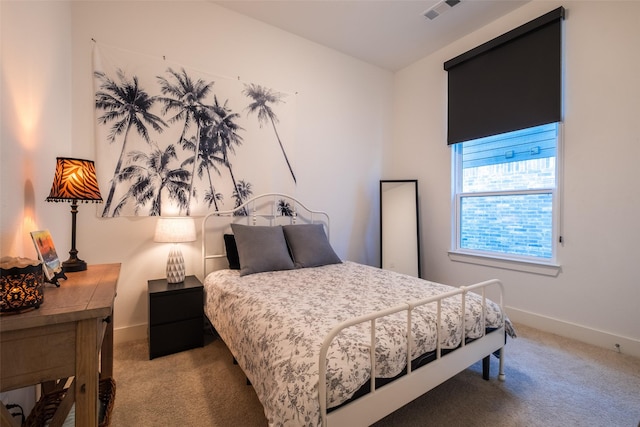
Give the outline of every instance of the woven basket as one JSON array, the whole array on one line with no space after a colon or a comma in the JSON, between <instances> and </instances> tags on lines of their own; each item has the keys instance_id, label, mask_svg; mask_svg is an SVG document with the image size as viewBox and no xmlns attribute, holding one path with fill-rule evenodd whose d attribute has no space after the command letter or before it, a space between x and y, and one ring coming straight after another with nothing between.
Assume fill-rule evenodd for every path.
<instances>
[{"instance_id":1,"label":"woven basket","mask_svg":"<svg viewBox=\"0 0 640 427\"><path fill-rule=\"evenodd\" d=\"M69 388L63 389L47 393L40 398L24 423L23 427L44 427L52 419ZM99 399L100 403L99 414L99 427L105 427L109 426L111 413L114 405L116 388L115 381L111 378L101 379L99 385Z\"/></svg>"},{"instance_id":2,"label":"woven basket","mask_svg":"<svg viewBox=\"0 0 640 427\"><path fill-rule=\"evenodd\" d=\"M99 427L108 427L110 423L110 418L114 404L116 388L115 380L112 378L107 378L100 381L99 394L100 405L99 422Z\"/></svg>"}]
</instances>

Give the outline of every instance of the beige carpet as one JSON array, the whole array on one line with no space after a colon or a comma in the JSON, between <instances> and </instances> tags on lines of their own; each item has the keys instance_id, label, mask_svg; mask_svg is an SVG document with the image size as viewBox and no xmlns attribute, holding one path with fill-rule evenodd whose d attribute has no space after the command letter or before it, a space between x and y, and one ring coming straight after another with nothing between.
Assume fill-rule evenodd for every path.
<instances>
[{"instance_id":1,"label":"beige carpet","mask_svg":"<svg viewBox=\"0 0 640 427\"><path fill-rule=\"evenodd\" d=\"M598 348L518 325L519 338L508 342L505 361L506 382L500 382L495 377L498 360L492 357L492 377L490 381L482 381L480 364L475 365L375 424L376 427L391 426L599 426L636 427L640 425L640 360L614 351ZM148 361L147 340L124 343L115 346L116 399L110 426L263 426L267 424L260 404L251 386L246 385L245 378L239 367L233 364L229 351L219 339L213 340L209 337L205 347Z\"/></svg>"}]
</instances>

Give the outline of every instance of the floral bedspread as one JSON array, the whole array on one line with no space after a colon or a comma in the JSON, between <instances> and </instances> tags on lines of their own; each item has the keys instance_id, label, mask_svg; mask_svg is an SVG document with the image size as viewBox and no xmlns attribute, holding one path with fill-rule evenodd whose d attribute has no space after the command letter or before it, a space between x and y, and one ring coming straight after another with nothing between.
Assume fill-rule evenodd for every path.
<instances>
[{"instance_id":1,"label":"floral bedspread","mask_svg":"<svg viewBox=\"0 0 640 427\"><path fill-rule=\"evenodd\" d=\"M238 270L219 270L208 275L205 281L205 312L251 382L265 410L269 425L276 426L320 425L320 414L318 394L319 352L324 337L338 323L365 314L450 291L456 288L351 262L320 267L261 273L240 277ZM370 333L367 322L347 329L337 336L329 350L327 371L328 407L336 406L348 400L370 377L369 347ZM376 377L391 378L400 373L406 365L406 312L400 312L378 321L376 331ZM436 304L417 307L412 316L412 358L436 349ZM442 349L456 348L461 342L460 295L443 300L440 339ZM485 326L481 324L481 297L470 293L466 297L465 327L468 338L479 338ZM488 301L485 317L486 327L501 327L505 319L498 305Z\"/></svg>"}]
</instances>

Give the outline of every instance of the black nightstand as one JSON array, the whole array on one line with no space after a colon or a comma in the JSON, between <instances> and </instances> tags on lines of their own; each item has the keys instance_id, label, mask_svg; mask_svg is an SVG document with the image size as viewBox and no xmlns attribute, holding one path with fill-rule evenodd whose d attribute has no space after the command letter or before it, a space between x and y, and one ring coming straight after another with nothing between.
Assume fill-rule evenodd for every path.
<instances>
[{"instance_id":1,"label":"black nightstand","mask_svg":"<svg viewBox=\"0 0 640 427\"><path fill-rule=\"evenodd\" d=\"M150 359L198 347L202 347L204 343L204 307L203 284L194 276L187 276L184 282L175 284L168 283L166 279L148 280L149 317L149 355Z\"/></svg>"}]
</instances>

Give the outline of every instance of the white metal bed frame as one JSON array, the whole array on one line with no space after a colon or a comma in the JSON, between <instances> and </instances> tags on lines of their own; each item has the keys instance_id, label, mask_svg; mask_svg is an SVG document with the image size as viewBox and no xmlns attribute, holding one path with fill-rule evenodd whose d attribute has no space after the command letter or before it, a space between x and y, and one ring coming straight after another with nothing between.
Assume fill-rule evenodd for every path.
<instances>
[{"instance_id":1,"label":"white metal bed frame","mask_svg":"<svg viewBox=\"0 0 640 427\"><path fill-rule=\"evenodd\" d=\"M462 338L460 348L443 355L440 346L441 303L445 298L461 297L461 314L465 311L466 294L470 292L481 293L482 299L483 317L486 309L486 290L490 287L498 287L499 305L504 313L503 300L504 288L500 281L495 279L464 287L433 297L417 301L413 301L346 321L335 326L324 339L319 356L319 402L323 426L365 426L370 425L427 392L480 360L487 358L496 351L500 351L498 379L504 381L504 359L505 325L466 344L465 324L465 316L462 314ZM418 369L412 370L411 363L407 364L406 374L381 387L376 388L375 375L370 377L370 392L328 413L326 379L327 353L333 339L344 329L360 323L370 322L371 326L370 356L371 372L375 372L375 327L377 319L406 310L407 316L407 331L411 331L411 313L415 308L427 304L437 304L437 346L435 352L435 359ZM288 222L294 224L301 218L306 223L323 223L329 237L329 217L326 212L309 209L294 197L280 193L267 193L255 197L231 210L213 212L205 216L202 223L203 279L207 273L207 262L213 259L224 258L227 254L221 253L208 254L208 223L215 217L231 217L252 225L257 225L260 220L275 226L278 218L288 218ZM281 200L292 202L293 206L290 217L278 214L277 203ZM412 339L407 341L407 361L411 360ZM236 216L243 208L248 215ZM264 211L265 200L272 200Z\"/></svg>"},{"instance_id":2,"label":"white metal bed frame","mask_svg":"<svg viewBox=\"0 0 640 427\"><path fill-rule=\"evenodd\" d=\"M436 359L415 370L411 369L411 363L407 364L407 374L377 389L374 375L370 379L370 392L354 401L327 414L327 392L326 381L319 381L319 391L322 425L349 426L370 425L427 392L495 351L500 350L499 373L498 378L504 381L504 356L505 330L504 325L488 334L483 331L483 336L466 344L465 323L465 316L461 315L462 323L461 327L462 333L461 346L457 349L442 356L440 345L441 303L443 299L461 296L461 313L465 312L466 293L480 290L482 297L482 316L486 311L486 300L485 291L487 287L496 285L499 289L500 295L499 305L503 311L503 286L501 282L494 279L458 289L433 297L400 305L346 321L334 327L325 338L320 352L319 379L326 378L326 361L327 353L332 341L343 329L360 323L371 322L370 353L371 372L375 372L375 325L377 319L402 311L407 311L407 331L411 331L411 313L416 307L435 303L437 307L437 322ZM407 360L411 360L412 338L407 343Z\"/></svg>"}]
</instances>

